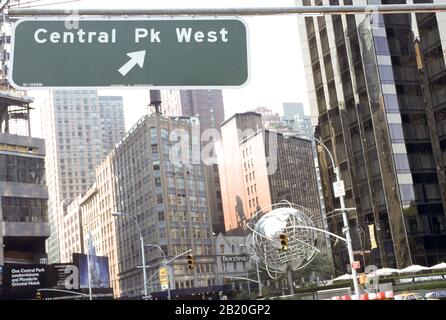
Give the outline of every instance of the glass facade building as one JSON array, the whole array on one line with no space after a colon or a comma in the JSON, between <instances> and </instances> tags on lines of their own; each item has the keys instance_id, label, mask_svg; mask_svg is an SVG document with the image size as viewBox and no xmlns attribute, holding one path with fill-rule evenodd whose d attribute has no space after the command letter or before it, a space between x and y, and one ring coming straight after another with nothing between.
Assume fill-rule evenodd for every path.
<instances>
[{"instance_id":1,"label":"glass facade building","mask_svg":"<svg viewBox=\"0 0 446 320\"><path fill-rule=\"evenodd\" d=\"M445 173L446 151L446 74L444 53L446 32L441 27L445 20L445 14L396 14L378 15L373 13L368 15L336 15L321 17L306 17L299 20L312 113L318 117L317 134L334 155L346 187L346 206L356 208L349 216L356 261L379 266L403 268L411 264L432 265L446 258L446 184ZM324 193L327 213L340 207L339 198L335 198L332 187L335 176L328 156L321 147L319 152ZM333 246L336 271L344 274L349 260L344 245ZM377 4L369 1L302 0L303 5L328 5ZM327 218L331 232L342 234L342 216L332 215ZM406 3L402 0L377 2L387 4Z\"/></svg>"}]
</instances>

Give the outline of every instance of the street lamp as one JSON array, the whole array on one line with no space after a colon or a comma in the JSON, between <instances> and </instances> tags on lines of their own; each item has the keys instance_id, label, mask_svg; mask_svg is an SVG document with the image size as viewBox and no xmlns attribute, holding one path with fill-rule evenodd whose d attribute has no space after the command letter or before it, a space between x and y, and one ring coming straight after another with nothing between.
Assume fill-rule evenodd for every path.
<instances>
[{"instance_id":1,"label":"street lamp","mask_svg":"<svg viewBox=\"0 0 446 320\"><path fill-rule=\"evenodd\" d=\"M341 206L340 210L342 213L344 226L343 231L345 234L348 252L349 258L352 274L354 288L356 296L359 296L359 287L357 277L356 269L353 268L353 263L354 259L352 246L350 233L347 215L345 205L345 200L343 195L339 196ZM340 171L340 167L336 166L333 156L329 150L322 141L313 136L314 139L326 150L329 155L336 177L336 182L339 183L341 182Z\"/></svg>"},{"instance_id":2,"label":"street lamp","mask_svg":"<svg viewBox=\"0 0 446 320\"><path fill-rule=\"evenodd\" d=\"M112 216L117 217L122 217L131 219L135 224L137 227L140 237L141 250L142 262L143 270L144 290L144 300L148 296L147 283L146 265L145 258L145 254L144 249L145 251L144 241L140 227L138 221L133 217L121 212L114 212L113 211Z\"/></svg>"},{"instance_id":3,"label":"street lamp","mask_svg":"<svg viewBox=\"0 0 446 320\"><path fill-rule=\"evenodd\" d=\"M146 247L153 247L158 248L161 252L163 256L163 265L166 266L167 266L167 262L165 253L163 249L158 245L154 244L147 244ZM168 295L168 300L171 300L170 287L170 279L168 275L168 285L167 289ZM168 274L169 276L169 273Z\"/></svg>"}]
</instances>

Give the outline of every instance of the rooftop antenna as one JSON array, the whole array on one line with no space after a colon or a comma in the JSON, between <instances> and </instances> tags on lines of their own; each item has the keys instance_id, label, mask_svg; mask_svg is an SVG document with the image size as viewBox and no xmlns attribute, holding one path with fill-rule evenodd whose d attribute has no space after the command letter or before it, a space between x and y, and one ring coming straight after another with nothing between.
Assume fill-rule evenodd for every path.
<instances>
[{"instance_id":1,"label":"rooftop antenna","mask_svg":"<svg viewBox=\"0 0 446 320\"><path fill-rule=\"evenodd\" d=\"M149 106L155 108L155 114L161 114L161 97L160 90L150 90L150 102Z\"/></svg>"}]
</instances>

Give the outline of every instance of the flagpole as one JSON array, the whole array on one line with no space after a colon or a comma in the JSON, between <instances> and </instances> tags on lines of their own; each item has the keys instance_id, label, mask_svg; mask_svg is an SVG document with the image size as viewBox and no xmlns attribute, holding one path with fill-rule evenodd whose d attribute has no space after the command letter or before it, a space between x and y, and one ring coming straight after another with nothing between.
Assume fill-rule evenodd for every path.
<instances>
[{"instance_id":1,"label":"flagpole","mask_svg":"<svg viewBox=\"0 0 446 320\"><path fill-rule=\"evenodd\" d=\"M92 288L91 283L90 266L90 257L89 250L87 250L87 258L88 274L88 278L89 294L89 299L92 300Z\"/></svg>"}]
</instances>

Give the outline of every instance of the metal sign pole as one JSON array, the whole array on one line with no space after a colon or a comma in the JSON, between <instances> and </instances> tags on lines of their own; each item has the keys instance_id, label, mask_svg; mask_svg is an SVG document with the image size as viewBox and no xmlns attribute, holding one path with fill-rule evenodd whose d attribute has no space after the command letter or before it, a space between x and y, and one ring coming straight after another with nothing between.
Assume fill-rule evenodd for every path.
<instances>
[{"instance_id":1,"label":"metal sign pole","mask_svg":"<svg viewBox=\"0 0 446 320\"><path fill-rule=\"evenodd\" d=\"M267 15L296 14L344 14L367 13L373 12L382 14L436 12L446 11L446 3L416 3L418 4L355 5L333 6L307 6L285 7L234 8L187 8L165 9L142 8L102 9L77 9L75 12L77 16L81 16L85 15L92 16L100 16L104 15L109 16L141 16L145 15L156 16L244 16ZM8 16L17 16L21 17L28 16L68 16L74 12L70 10L59 9L12 8L8 10Z\"/></svg>"}]
</instances>

